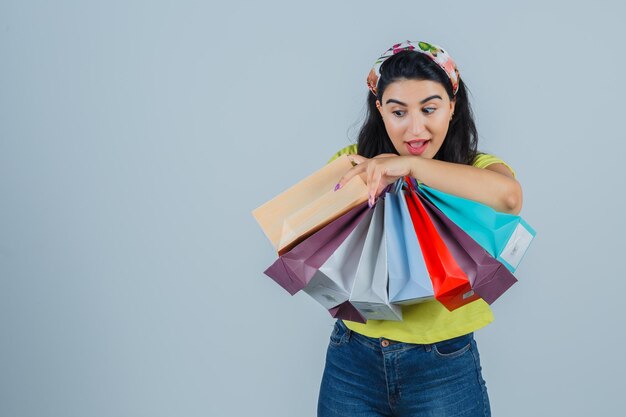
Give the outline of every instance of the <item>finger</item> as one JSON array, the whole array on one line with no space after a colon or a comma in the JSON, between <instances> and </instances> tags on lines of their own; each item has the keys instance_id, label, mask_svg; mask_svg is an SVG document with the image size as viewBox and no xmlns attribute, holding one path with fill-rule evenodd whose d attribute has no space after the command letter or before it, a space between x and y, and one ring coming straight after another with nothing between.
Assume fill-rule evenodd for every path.
<instances>
[{"instance_id":1,"label":"finger","mask_svg":"<svg viewBox=\"0 0 626 417\"><path fill-rule=\"evenodd\" d=\"M334 190L336 191L340 189L356 175L360 174L362 172L366 169L366 164L361 164L353 167L344 174L340 179L336 185Z\"/></svg>"},{"instance_id":2,"label":"finger","mask_svg":"<svg viewBox=\"0 0 626 417\"><path fill-rule=\"evenodd\" d=\"M380 167L374 163L370 163L368 167L368 177L367 181L368 193L368 201L371 207L375 204L376 194L380 180Z\"/></svg>"},{"instance_id":3,"label":"finger","mask_svg":"<svg viewBox=\"0 0 626 417\"><path fill-rule=\"evenodd\" d=\"M362 156L357 154L350 154L352 155L348 155L349 160L357 165L368 160L368 158Z\"/></svg>"},{"instance_id":4,"label":"finger","mask_svg":"<svg viewBox=\"0 0 626 417\"><path fill-rule=\"evenodd\" d=\"M374 204L380 194L379 190L381 185L382 173L380 169L376 169L373 178L372 182L370 183L370 187L373 199L371 204Z\"/></svg>"},{"instance_id":5,"label":"finger","mask_svg":"<svg viewBox=\"0 0 626 417\"><path fill-rule=\"evenodd\" d=\"M379 195L380 196L383 192L385 188L389 185L384 182L382 182L379 186L377 190L377 195Z\"/></svg>"}]
</instances>

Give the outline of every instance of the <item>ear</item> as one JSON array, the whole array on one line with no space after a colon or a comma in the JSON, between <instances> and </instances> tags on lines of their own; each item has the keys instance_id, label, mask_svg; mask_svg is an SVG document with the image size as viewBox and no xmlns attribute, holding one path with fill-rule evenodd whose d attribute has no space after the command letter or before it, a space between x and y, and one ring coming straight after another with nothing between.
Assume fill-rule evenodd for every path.
<instances>
[{"instance_id":1,"label":"ear","mask_svg":"<svg viewBox=\"0 0 626 417\"><path fill-rule=\"evenodd\" d=\"M456 102L456 96L454 99L450 101L450 109L452 113L454 113Z\"/></svg>"},{"instance_id":2,"label":"ear","mask_svg":"<svg viewBox=\"0 0 626 417\"><path fill-rule=\"evenodd\" d=\"M376 106L379 112L380 117L384 120L383 112L382 110L382 106L379 100L377 98L376 102Z\"/></svg>"}]
</instances>

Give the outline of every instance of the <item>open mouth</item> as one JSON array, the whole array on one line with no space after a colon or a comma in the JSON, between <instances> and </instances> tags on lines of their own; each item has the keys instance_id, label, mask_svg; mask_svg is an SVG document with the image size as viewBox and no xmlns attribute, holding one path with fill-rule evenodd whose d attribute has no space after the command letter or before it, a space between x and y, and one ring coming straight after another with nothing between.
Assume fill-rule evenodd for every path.
<instances>
[{"instance_id":1,"label":"open mouth","mask_svg":"<svg viewBox=\"0 0 626 417\"><path fill-rule=\"evenodd\" d=\"M430 141L431 140L413 140L415 141L405 142L405 144L408 151L408 152L414 155L419 155L423 153L428 145Z\"/></svg>"}]
</instances>

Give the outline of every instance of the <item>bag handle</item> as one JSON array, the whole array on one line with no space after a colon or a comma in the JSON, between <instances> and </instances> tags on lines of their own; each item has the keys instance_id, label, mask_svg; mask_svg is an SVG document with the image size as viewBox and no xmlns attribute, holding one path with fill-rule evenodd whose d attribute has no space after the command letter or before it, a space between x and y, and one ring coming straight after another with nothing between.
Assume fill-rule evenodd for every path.
<instances>
[{"instance_id":1,"label":"bag handle","mask_svg":"<svg viewBox=\"0 0 626 417\"><path fill-rule=\"evenodd\" d=\"M406 180L410 177L406 176L400 178L393 183L389 185L385 188L385 192L393 192L394 194L398 194L403 188L409 184Z\"/></svg>"},{"instance_id":2,"label":"bag handle","mask_svg":"<svg viewBox=\"0 0 626 417\"><path fill-rule=\"evenodd\" d=\"M394 194L398 194L401 190L403 186L403 181L402 179L398 179L393 185L393 192Z\"/></svg>"},{"instance_id":3,"label":"bag handle","mask_svg":"<svg viewBox=\"0 0 626 417\"><path fill-rule=\"evenodd\" d=\"M417 192L415 183L413 182L414 180L415 179L409 176L405 176L402 181L406 183L409 190L413 192Z\"/></svg>"}]
</instances>

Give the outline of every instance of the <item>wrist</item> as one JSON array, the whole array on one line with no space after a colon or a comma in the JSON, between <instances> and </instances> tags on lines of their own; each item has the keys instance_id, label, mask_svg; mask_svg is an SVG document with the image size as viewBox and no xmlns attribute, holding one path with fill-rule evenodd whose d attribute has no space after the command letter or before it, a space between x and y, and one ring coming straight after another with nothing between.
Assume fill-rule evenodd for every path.
<instances>
[{"instance_id":1,"label":"wrist","mask_svg":"<svg viewBox=\"0 0 626 417\"><path fill-rule=\"evenodd\" d=\"M410 155L406 157L409 158L409 162L410 168L409 176L410 176L421 182L423 182L420 174L422 171L421 169L422 165L423 157L418 155Z\"/></svg>"}]
</instances>

